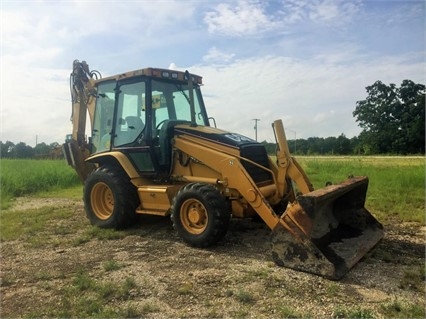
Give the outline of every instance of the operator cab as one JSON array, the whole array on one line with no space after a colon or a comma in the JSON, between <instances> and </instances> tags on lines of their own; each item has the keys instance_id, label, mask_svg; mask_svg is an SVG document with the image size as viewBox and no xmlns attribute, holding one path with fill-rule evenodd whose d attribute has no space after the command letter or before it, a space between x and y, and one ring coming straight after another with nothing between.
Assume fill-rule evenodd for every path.
<instances>
[{"instance_id":1,"label":"operator cab","mask_svg":"<svg viewBox=\"0 0 426 319\"><path fill-rule=\"evenodd\" d=\"M138 71L126 73L118 78L110 78L99 80L97 84L97 93L91 141L92 145L92 154L113 151L118 151L126 154L142 175L155 175L169 170L171 163L171 143L174 125L185 124L196 126L210 126L200 90L201 77L191 74L192 84L187 80L189 73L158 69L144 69ZM193 107L191 107L191 96L193 96Z\"/></svg>"}]
</instances>

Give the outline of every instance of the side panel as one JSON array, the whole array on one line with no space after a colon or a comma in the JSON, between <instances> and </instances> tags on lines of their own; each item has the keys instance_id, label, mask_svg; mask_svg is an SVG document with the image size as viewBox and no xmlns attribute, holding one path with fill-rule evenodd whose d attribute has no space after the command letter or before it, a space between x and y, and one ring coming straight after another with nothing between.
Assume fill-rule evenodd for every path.
<instances>
[{"instance_id":1,"label":"side panel","mask_svg":"<svg viewBox=\"0 0 426 319\"><path fill-rule=\"evenodd\" d=\"M138 187L138 193L140 200L140 205L136 211L137 213L142 214L160 215L163 216L168 215L171 204L172 199L181 187L178 185L148 185Z\"/></svg>"}]
</instances>

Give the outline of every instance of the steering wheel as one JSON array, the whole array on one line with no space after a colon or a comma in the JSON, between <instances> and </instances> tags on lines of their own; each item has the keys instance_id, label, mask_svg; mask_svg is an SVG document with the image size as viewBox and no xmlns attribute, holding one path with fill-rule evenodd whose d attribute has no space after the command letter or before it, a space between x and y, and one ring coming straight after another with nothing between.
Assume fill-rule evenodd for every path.
<instances>
[{"instance_id":1,"label":"steering wheel","mask_svg":"<svg viewBox=\"0 0 426 319\"><path fill-rule=\"evenodd\" d=\"M156 130L159 130L160 126L166 122L167 121L169 121L169 119L167 119L160 121L156 126Z\"/></svg>"}]
</instances>

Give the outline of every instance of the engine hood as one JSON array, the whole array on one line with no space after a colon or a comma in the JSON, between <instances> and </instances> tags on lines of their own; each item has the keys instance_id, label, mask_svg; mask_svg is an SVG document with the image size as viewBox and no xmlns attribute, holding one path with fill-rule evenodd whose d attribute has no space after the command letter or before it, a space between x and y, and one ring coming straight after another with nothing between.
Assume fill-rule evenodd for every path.
<instances>
[{"instance_id":1,"label":"engine hood","mask_svg":"<svg viewBox=\"0 0 426 319\"><path fill-rule=\"evenodd\" d=\"M237 133L234 133L226 131L211 127L203 126L197 126L193 127L189 125L177 125L174 129L175 135L185 134L190 135L206 140L240 149L245 146L249 145L257 144L261 144L256 141L250 138Z\"/></svg>"},{"instance_id":2,"label":"engine hood","mask_svg":"<svg viewBox=\"0 0 426 319\"><path fill-rule=\"evenodd\" d=\"M241 157L250 161L243 160L242 164L254 181L257 183L271 182L273 178L269 171L268 171L263 168L269 168L269 159L264 145L252 139L237 133L233 133L210 127L202 126L178 125L174 128L174 134L178 136L181 135L187 135L195 137L205 141L218 144L232 148L238 152ZM259 165L255 165L249 162L257 163Z\"/></svg>"}]
</instances>

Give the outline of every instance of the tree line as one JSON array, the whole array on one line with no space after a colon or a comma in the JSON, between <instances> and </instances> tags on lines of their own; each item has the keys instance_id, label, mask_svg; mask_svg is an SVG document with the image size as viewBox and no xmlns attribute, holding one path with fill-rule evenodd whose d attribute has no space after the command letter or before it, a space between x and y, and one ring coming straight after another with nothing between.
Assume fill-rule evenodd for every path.
<instances>
[{"instance_id":1,"label":"tree line","mask_svg":"<svg viewBox=\"0 0 426 319\"><path fill-rule=\"evenodd\" d=\"M399 88L393 83L387 85L378 80L372 85L366 87L367 96L365 100L357 101L353 115L356 121L362 129L361 134L348 140L343 133L338 137L319 138L313 137L306 139L288 140L290 153L307 155L318 154L325 154L347 155L351 154L362 155L385 154L425 154L425 85L416 83L410 80L403 80ZM275 145L267 145L269 152Z\"/></svg>"},{"instance_id":2,"label":"tree line","mask_svg":"<svg viewBox=\"0 0 426 319\"><path fill-rule=\"evenodd\" d=\"M0 157L3 158L31 159L59 159L63 158L62 147L59 143L55 142L48 145L45 143L38 143L34 148L22 142L15 144L13 142L7 141L4 143L0 140Z\"/></svg>"},{"instance_id":3,"label":"tree line","mask_svg":"<svg viewBox=\"0 0 426 319\"><path fill-rule=\"evenodd\" d=\"M360 155L361 151L359 147L359 141L358 137L348 138L343 134L338 137L329 137L325 138L315 137L311 137L307 139L299 139L287 140L289 148L291 154L296 155L351 155L355 154ZM276 143L268 143L264 141L263 143L269 155L276 153Z\"/></svg>"},{"instance_id":4,"label":"tree line","mask_svg":"<svg viewBox=\"0 0 426 319\"><path fill-rule=\"evenodd\" d=\"M357 101L353 116L362 130L358 136L349 139L343 133L337 137L329 137L325 138L313 137L306 139L287 140L291 154L306 155L363 155L386 154L425 154L425 85L416 83L410 80L403 80L399 88L393 83L387 85L378 80L372 85L366 87L367 95L365 100ZM57 143L50 144L40 143L33 148L22 142L15 144L9 141L4 143L0 141L0 158L50 158L54 159L63 157L61 146ZM277 145L271 143L263 142L269 154L274 154Z\"/></svg>"}]
</instances>

